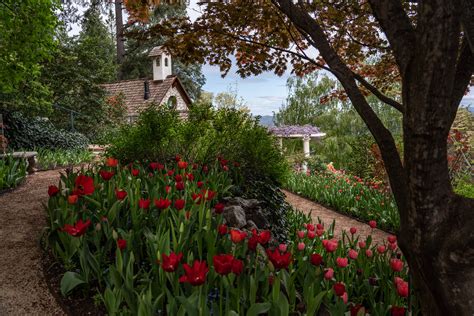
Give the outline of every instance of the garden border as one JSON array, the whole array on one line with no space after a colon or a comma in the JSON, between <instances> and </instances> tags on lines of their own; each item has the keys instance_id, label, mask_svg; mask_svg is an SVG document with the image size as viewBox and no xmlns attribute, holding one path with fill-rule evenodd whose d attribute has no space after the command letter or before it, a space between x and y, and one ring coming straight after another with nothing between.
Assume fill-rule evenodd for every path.
<instances>
[{"instance_id":1,"label":"garden border","mask_svg":"<svg viewBox=\"0 0 474 316\"><path fill-rule=\"evenodd\" d=\"M332 207L311 199L300 194L292 191L282 186L281 190L286 191L293 194L298 196L299 197L307 200L311 202L319 204L319 205L343 216L345 216L366 225L369 225L369 223L361 220L361 219L347 213L345 213L336 209ZM397 235L397 232L389 230L382 228L377 225L377 229L378 229L388 234Z\"/></svg>"},{"instance_id":2,"label":"garden border","mask_svg":"<svg viewBox=\"0 0 474 316\"><path fill-rule=\"evenodd\" d=\"M26 182L28 175L26 175L20 182L17 186L0 190L0 196L1 196L7 193L10 193L21 187L26 184Z\"/></svg>"}]
</instances>

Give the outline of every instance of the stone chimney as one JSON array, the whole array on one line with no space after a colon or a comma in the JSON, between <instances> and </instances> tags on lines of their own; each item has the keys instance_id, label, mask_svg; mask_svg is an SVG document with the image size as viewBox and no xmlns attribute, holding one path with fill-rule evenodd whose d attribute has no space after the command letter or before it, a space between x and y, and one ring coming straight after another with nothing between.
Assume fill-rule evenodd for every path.
<instances>
[{"instance_id":1,"label":"stone chimney","mask_svg":"<svg viewBox=\"0 0 474 316\"><path fill-rule=\"evenodd\" d=\"M161 46L157 47L154 47L151 51L148 56L152 59L153 65L153 81L163 81L167 77L172 74L171 55L166 52Z\"/></svg>"}]
</instances>

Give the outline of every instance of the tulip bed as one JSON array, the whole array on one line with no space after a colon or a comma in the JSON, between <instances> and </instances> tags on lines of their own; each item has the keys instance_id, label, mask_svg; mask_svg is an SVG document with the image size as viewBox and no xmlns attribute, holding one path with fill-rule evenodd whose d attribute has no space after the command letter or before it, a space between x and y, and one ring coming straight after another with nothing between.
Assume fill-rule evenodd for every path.
<instances>
[{"instance_id":1,"label":"tulip bed","mask_svg":"<svg viewBox=\"0 0 474 316\"><path fill-rule=\"evenodd\" d=\"M108 159L105 165L62 176L60 185L49 187L47 242L50 250L67 271L61 280L61 292L65 295L79 291L99 298L109 315L282 315L297 314L314 315L319 309L326 309L333 315L341 315L350 310L355 315L363 315L365 311L375 315L404 315L408 307L409 288L406 263L397 249L396 236L390 236L384 245L374 245L369 237L361 241L354 228L340 240L333 239L333 227L309 223L308 218L296 212L289 214L288 220L292 226L287 244L281 244L275 240L270 231L242 231L228 227L223 222L224 205L218 201L229 192L232 185L230 173L239 172L239 168L221 158L211 167L184 162L178 158L165 164L154 162L122 166L114 159Z\"/></svg>"},{"instance_id":2,"label":"tulip bed","mask_svg":"<svg viewBox=\"0 0 474 316\"><path fill-rule=\"evenodd\" d=\"M379 226L384 229L392 231L397 231L399 226L399 216L397 207L392 195L379 187L379 183L365 182L360 177L346 175L339 171L334 170L326 172L315 172L311 174L307 174L295 172L291 174L284 185L291 191L327 206L365 221L376 220Z\"/></svg>"}]
</instances>

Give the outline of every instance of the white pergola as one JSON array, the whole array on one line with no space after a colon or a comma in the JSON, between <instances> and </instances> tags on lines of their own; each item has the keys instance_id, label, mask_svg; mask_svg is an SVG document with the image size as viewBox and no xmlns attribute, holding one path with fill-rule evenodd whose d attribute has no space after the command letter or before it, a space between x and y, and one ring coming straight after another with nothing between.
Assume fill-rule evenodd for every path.
<instances>
[{"instance_id":1,"label":"white pergola","mask_svg":"<svg viewBox=\"0 0 474 316\"><path fill-rule=\"evenodd\" d=\"M283 138L303 138L303 148L305 157L310 157L310 139L320 139L326 135L326 133L321 132L319 128L314 126L309 125L305 125L301 126L291 125L293 126L287 126L273 127L269 129L278 139L281 150L283 150ZM305 162L303 165L303 169L306 173L307 169L307 165Z\"/></svg>"}]
</instances>

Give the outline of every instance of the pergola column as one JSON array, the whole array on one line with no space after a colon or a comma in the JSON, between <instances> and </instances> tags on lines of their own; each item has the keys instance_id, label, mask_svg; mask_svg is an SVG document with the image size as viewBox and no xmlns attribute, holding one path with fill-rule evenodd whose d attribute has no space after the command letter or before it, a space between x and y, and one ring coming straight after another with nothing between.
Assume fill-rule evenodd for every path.
<instances>
[{"instance_id":1,"label":"pergola column","mask_svg":"<svg viewBox=\"0 0 474 316\"><path fill-rule=\"evenodd\" d=\"M310 157L310 136L306 135L303 138L303 144L304 156L307 157L305 158ZM303 165L303 171L306 172L308 168L307 166L307 162L304 162Z\"/></svg>"}]
</instances>

